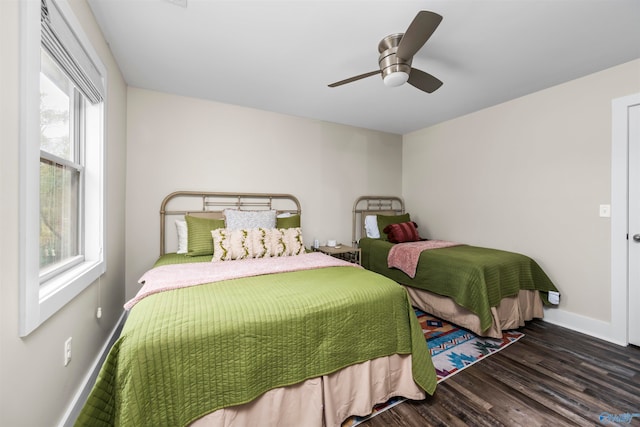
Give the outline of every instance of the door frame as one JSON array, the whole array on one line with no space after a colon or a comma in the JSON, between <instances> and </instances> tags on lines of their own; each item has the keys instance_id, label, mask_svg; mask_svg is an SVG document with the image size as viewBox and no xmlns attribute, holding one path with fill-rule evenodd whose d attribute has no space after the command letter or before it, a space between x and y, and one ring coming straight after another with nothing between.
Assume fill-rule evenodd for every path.
<instances>
[{"instance_id":1,"label":"door frame","mask_svg":"<svg viewBox=\"0 0 640 427\"><path fill-rule=\"evenodd\" d=\"M612 103L612 152L611 175L611 311L611 336L615 341L628 346L629 319L628 294L629 289L628 276L628 213L629 209L628 198L628 165L629 161L628 150L628 125L629 119L628 110L631 106L640 104L640 93L614 99Z\"/></svg>"}]
</instances>

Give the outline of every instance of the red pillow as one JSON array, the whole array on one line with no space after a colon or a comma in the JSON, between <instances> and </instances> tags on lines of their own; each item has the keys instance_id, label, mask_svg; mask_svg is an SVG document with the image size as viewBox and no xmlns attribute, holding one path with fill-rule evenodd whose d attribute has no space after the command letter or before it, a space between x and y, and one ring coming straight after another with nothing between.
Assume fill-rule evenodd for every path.
<instances>
[{"instance_id":1,"label":"red pillow","mask_svg":"<svg viewBox=\"0 0 640 427\"><path fill-rule=\"evenodd\" d=\"M407 222L395 224L390 224L384 228L383 232L387 234L389 241L395 243L412 242L421 240L417 230L417 224L412 221L411 222Z\"/></svg>"}]
</instances>

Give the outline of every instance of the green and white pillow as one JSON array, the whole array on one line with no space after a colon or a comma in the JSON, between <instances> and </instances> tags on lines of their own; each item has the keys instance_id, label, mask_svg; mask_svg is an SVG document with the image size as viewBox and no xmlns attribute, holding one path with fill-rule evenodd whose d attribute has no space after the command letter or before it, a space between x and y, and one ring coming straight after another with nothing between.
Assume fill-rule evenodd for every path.
<instances>
[{"instance_id":1,"label":"green and white pillow","mask_svg":"<svg viewBox=\"0 0 640 427\"><path fill-rule=\"evenodd\" d=\"M227 228L219 228L211 231L213 242L213 256L212 261L220 261L253 258L253 246L250 235L253 230L249 229L232 230Z\"/></svg>"},{"instance_id":2,"label":"green and white pillow","mask_svg":"<svg viewBox=\"0 0 640 427\"><path fill-rule=\"evenodd\" d=\"M284 229L268 228L260 228L231 230L227 228L223 229L216 229L211 231L213 243L213 256L212 261L220 261L270 257L293 256L305 253L301 229L297 227Z\"/></svg>"},{"instance_id":3,"label":"green and white pillow","mask_svg":"<svg viewBox=\"0 0 640 427\"><path fill-rule=\"evenodd\" d=\"M300 255L306 253L306 249L304 245L301 228L299 227L292 227L290 228L282 229L278 229L282 234L282 244L284 245L283 252L282 256L293 256Z\"/></svg>"}]
</instances>

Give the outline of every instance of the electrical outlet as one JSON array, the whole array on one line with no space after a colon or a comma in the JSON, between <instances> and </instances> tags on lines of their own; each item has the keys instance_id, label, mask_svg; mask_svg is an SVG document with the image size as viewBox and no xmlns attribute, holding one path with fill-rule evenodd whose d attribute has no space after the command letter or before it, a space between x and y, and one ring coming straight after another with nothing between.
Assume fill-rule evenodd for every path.
<instances>
[{"instance_id":1,"label":"electrical outlet","mask_svg":"<svg viewBox=\"0 0 640 427\"><path fill-rule=\"evenodd\" d=\"M64 366L66 366L70 363L71 359L72 351L71 353L72 347L72 337L70 337L65 341L64 346Z\"/></svg>"}]
</instances>

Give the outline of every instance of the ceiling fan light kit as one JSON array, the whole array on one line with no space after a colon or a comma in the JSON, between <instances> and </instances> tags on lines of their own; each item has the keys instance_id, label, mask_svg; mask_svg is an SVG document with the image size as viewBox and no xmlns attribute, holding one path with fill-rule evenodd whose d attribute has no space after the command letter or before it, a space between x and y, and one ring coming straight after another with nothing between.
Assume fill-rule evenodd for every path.
<instances>
[{"instance_id":1,"label":"ceiling fan light kit","mask_svg":"<svg viewBox=\"0 0 640 427\"><path fill-rule=\"evenodd\" d=\"M379 58L379 70L373 71L330 84L329 87L335 87L375 75L380 74L385 85L391 87L400 86L407 82L413 86L427 93L431 93L440 87L442 83L439 79L423 71L411 67L413 57L431 36L442 20L442 16L430 11L420 11L411 23L405 33L392 34L382 39L378 44Z\"/></svg>"},{"instance_id":2,"label":"ceiling fan light kit","mask_svg":"<svg viewBox=\"0 0 640 427\"><path fill-rule=\"evenodd\" d=\"M383 81L386 86L391 87L396 87L402 85L408 81L409 76L406 72L400 71L395 71L397 72L392 72L383 77Z\"/></svg>"}]
</instances>

